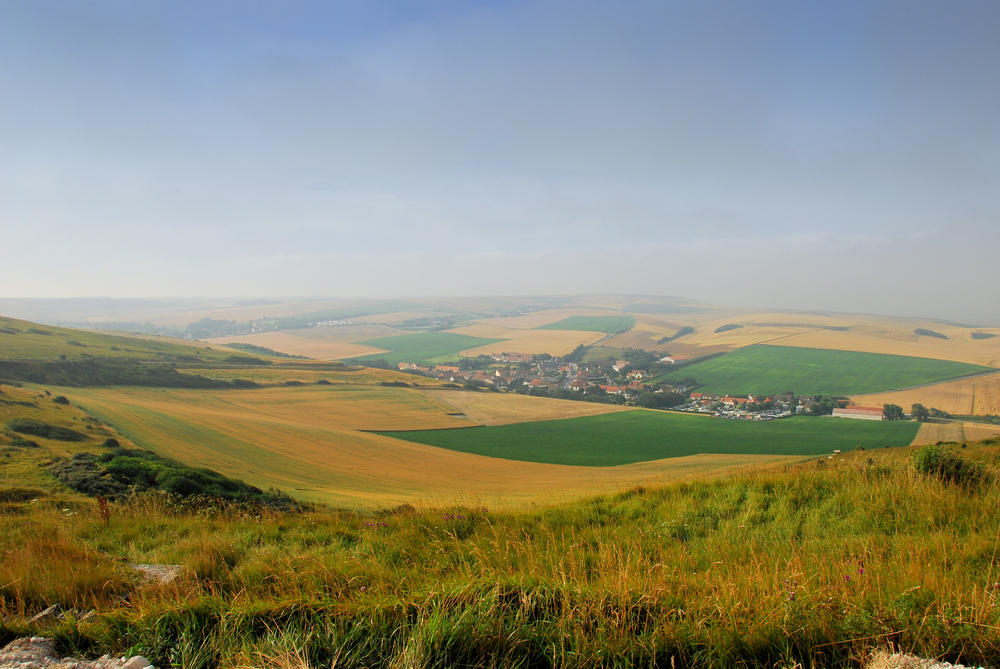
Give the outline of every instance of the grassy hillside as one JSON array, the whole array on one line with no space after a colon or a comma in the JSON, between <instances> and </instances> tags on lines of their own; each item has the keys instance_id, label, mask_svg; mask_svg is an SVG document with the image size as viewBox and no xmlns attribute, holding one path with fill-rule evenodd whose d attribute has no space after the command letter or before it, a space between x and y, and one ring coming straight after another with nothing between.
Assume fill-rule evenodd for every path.
<instances>
[{"instance_id":1,"label":"grassy hillside","mask_svg":"<svg viewBox=\"0 0 1000 669\"><path fill-rule=\"evenodd\" d=\"M909 422L881 422L801 417L766 422L725 420L695 415L638 410L626 412L570 419L462 429L386 432L387 436L458 451L500 458L544 463L603 467L700 454L827 455L836 449L847 451L858 447L873 448L907 446L913 439L920 425Z\"/></svg>"},{"instance_id":2,"label":"grassy hillside","mask_svg":"<svg viewBox=\"0 0 1000 669\"><path fill-rule=\"evenodd\" d=\"M446 332L423 332L418 333L379 338L362 341L356 343L386 350L387 352L361 357L360 360L385 358L392 366L401 362L431 364L457 360L461 351L500 342L500 339L490 339Z\"/></svg>"},{"instance_id":3,"label":"grassy hillside","mask_svg":"<svg viewBox=\"0 0 1000 669\"><path fill-rule=\"evenodd\" d=\"M257 358L232 350L207 347L168 338L106 335L102 333L35 324L30 322L0 317L0 360L67 360L110 359L114 360L193 363L210 364L243 360L251 363Z\"/></svg>"},{"instance_id":4,"label":"grassy hillside","mask_svg":"<svg viewBox=\"0 0 1000 669\"><path fill-rule=\"evenodd\" d=\"M599 332L610 334L629 329L635 325L636 319L631 316L572 316L556 322L536 327L535 329L546 330L565 330Z\"/></svg>"},{"instance_id":5,"label":"grassy hillside","mask_svg":"<svg viewBox=\"0 0 1000 669\"><path fill-rule=\"evenodd\" d=\"M693 377L700 383L699 390L710 393L740 395L751 393L771 394L790 390L800 395L841 395L871 393L944 380L990 369L965 363L904 356L755 344L685 368L684 375Z\"/></svg>"},{"instance_id":6,"label":"grassy hillside","mask_svg":"<svg viewBox=\"0 0 1000 669\"><path fill-rule=\"evenodd\" d=\"M0 644L16 635L55 634L62 653L143 654L160 667L556 667L858 667L875 651L891 647L974 666L1000 663L1000 628L995 559L1000 491L993 482L972 491L917 473L901 448L784 470L642 488L563 505L508 513L477 507L406 507L370 514L331 512L249 515L239 508L185 509L158 497L113 504L106 522L92 503L9 502L14 513L0 514L0 606L10 617L0 625ZM25 618L53 602L98 610L89 620L27 624ZM167 586L143 585L127 563L178 564L186 568L179 580ZM960 450L996 474L996 444Z\"/></svg>"}]
</instances>

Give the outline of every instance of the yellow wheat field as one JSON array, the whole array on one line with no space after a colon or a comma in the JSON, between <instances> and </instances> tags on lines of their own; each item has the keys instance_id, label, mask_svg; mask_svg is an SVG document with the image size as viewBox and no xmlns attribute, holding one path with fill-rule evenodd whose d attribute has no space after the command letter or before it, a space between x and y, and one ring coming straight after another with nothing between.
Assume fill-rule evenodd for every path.
<instances>
[{"instance_id":1,"label":"yellow wheat field","mask_svg":"<svg viewBox=\"0 0 1000 669\"><path fill-rule=\"evenodd\" d=\"M1000 373L936 384L911 390L854 396L850 399L856 403L872 406L887 404L896 404L908 411L914 403L918 403L957 415L1000 415Z\"/></svg>"},{"instance_id":2,"label":"yellow wheat field","mask_svg":"<svg viewBox=\"0 0 1000 669\"><path fill-rule=\"evenodd\" d=\"M450 406L456 411L462 413L472 422L484 425L498 425L579 417L597 415L614 412L634 410L633 408L614 405L535 397L508 393L464 392L444 389L424 391L429 396Z\"/></svg>"}]
</instances>

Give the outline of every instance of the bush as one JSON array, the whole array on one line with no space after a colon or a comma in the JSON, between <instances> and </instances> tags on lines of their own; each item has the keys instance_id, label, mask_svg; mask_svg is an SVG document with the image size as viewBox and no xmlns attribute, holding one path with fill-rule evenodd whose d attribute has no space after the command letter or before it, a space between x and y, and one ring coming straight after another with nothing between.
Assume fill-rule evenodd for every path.
<instances>
[{"instance_id":1,"label":"bush","mask_svg":"<svg viewBox=\"0 0 1000 669\"><path fill-rule=\"evenodd\" d=\"M81 433L67 428L56 426L34 419L19 418L8 421L7 426L11 431L62 441L74 442L79 441L85 441L89 438Z\"/></svg>"},{"instance_id":2,"label":"bush","mask_svg":"<svg viewBox=\"0 0 1000 669\"><path fill-rule=\"evenodd\" d=\"M60 395L53 398L53 402L63 405L69 405L70 401L64 396Z\"/></svg>"},{"instance_id":3,"label":"bush","mask_svg":"<svg viewBox=\"0 0 1000 669\"><path fill-rule=\"evenodd\" d=\"M914 464L917 471L922 474L939 479L944 482L972 489L980 486L988 481L988 472L978 463L969 462L950 450L937 444L931 444L921 448L914 454Z\"/></svg>"},{"instance_id":4,"label":"bush","mask_svg":"<svg viewBox=\"0 0 1000 669\"><path fill-rule=\"evenodd\" d=\"M112 438L107 438L101 445L107 448L120 448L120 443L116 439Z\"/></svg>"}]
</instances>

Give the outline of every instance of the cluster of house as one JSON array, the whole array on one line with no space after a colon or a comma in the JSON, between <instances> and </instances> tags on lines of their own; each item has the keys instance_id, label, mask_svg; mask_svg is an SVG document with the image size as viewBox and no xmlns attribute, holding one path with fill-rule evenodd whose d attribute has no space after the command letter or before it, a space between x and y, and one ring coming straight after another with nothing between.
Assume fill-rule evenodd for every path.
<instances>
[{"instance_id":1,"label":"cluster of house","mask_svg":"<svg viewBox=\"0 0 1000 669\"><path fill-rule=\"evenodd\" d=\"M612 377L599 371L599 367L583 364L563 362L556 358L543 361L532 361L533 355L517 353L504 353L491 356L495 363L511 365L530 362L530 367L525 369L500 368L490 371L463 370L457 366L446 365L424 366L414 363L398 363L399 370L420 373L453 383L460 384L470 381L486 384L502 389L526 386L531 389L570 390L582 392L597 386L607 393L627 396L636 395L649 385L642 382L650 376L643 370L633 370L626 374L627 383L622 383L619 376ZM628 361L616 361L612 368L616 373L628 366Z\"/></svg>"},{"instance_id":2,"label":"cluster of house","mask_svg":"<svg viewBox=\"0 0 1000 669\"><path fill-rule=\"evenodd\" d=\"M794 415L801 407L797 409L793 405L793 399L792 395L735 397L729 395L721 396L709 393L692 392L689 397L689 401L679 409L685 411L710 414L715 416L736 419L759 420L767 421ZM766 408L752 412L747 410L750 403Z\"/></svg>"}]
</instances>

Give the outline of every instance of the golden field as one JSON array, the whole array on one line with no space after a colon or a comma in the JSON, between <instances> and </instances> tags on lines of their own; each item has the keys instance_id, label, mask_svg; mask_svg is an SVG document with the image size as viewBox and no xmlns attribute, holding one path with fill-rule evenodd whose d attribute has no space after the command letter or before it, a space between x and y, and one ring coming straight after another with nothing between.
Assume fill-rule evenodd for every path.
<instances>
[{"instance_id":1,"label":"golden field","mask_svg":"<svg viewBox=\"0 0 1000 669\"><path fill-rule=\"evenodd\" d=\"M536 330L508 328L490 323L479 323L454 329L446 332L485 338L504 340L463 351L461 355L466 356L489 355L494 353L511 352L530 354L546 353L556 356L567 355L580 345L590 345L604 338L604 333L562 330Z\"/></svg>"},{"instance_id":2,"label":"golden field","mask_svg":"<svg viewBox=\"0 0 1000 669\"><path fill-rule=\"evenodd\" d=\"M885 404L896 404L908 411L914 403L920 403L929 408L933 407L955 415L1000 415L1000 373L955 380L914 389L867 395L851 396L852 401L859 405L878 406Z\"/></svg>"},{"instance_id":3,"label":"golden field","mask_svg":"<svg viewBox=\"0 0 1000 669\"><path fill-rule=\"evenodd\" d=\"M631 407L520 395L509 393L467 392L444 389L423 391L429 396L452 407L457 412L461 412L468 420L481 425L500 425L598 415L613 412L635 410Z\"/></svg>"},{"instance_id":4,"label":"golden field","mask_svg":"<svg viewBox=\"0 0 1000 669\"><path fill-rule=\"evenodd\" d=\"M947 340L913 334L913 327L888 327L869 324L856 326L845 332L828 331L824 330L807 332L787 337L779 341L769 342L789 346L845 350L941 359L994 367L1000 366L1000 337L980 340L971 339L971 330L928 323L926 328L949 336Z\"/></svg>"},{"instance_id":5,"label":"golden field","mask_svg":"<svg viewBox=\"0 0 1000 669\"><path fill-rule=\"evenodd\" d=\"M469 425L471 421L447 415L456 408L413 389L382 388L347 388L294 387L241 391L199 391L132 389L92 389L68 391L70 399L95 416L110 423L135 444L193 466L204 466L265 489L273 485L300 499L348 507L386 506L403 503L447 504L459 503L506 507L566 500L586 495L722 471L736 466L793 461L801 458L705 455L605 468L550 465L502 460L454 452L360 431L368 429L428 428Z\"/></svg>"},{"instance_id":6,"label":"golden field","mask_svg":"<svg viewBox=\"0 0 1000 669\"><path fill-rule=\"evenodd\" d=\"M403 333L399 330L379 325L369 326L340 326L287 330L231 337L223 337L209 340L216 344L242 343L260 346L291 355L300 355L319 360L334 360L361 356L384 352L380 349L354 343L359 341Z\"/></svg>"}]
</instances>

